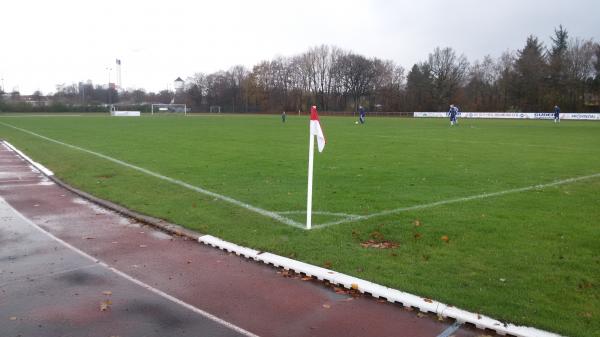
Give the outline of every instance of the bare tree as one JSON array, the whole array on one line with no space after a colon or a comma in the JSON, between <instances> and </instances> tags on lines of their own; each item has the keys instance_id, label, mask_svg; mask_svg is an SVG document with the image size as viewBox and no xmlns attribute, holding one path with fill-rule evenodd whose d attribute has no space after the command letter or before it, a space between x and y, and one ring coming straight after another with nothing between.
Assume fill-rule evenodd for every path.
<instances>
[{"instance_id":1,"label":"bare tree","mask_svg":"<svg viewBox=\"0 0 600 337\"><path fill-rule=\"evenodd\" d=\"M429 53L428 62L434 86L434 90L437 100L438 109L442 109L451 99L458 89L463 83L466 78L469 63L464 55L457 56L453 49L449 47L441 49L437 46L433 53Z\"/></svg>"}]
</instances>

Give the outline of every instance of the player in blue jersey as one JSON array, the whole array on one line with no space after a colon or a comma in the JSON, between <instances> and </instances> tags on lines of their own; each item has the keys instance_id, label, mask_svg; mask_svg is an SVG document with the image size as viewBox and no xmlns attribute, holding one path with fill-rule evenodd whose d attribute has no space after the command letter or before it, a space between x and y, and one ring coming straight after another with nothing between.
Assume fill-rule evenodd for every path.
<instances>
[{"instance_id":1,"label":"player in blue jersey","mask_svg":"<svg viewBox=\"0 0 600 337\"><path fill-rule=\"evenodd\" d=\"M559 123L560 121L560 109L556 104L554 107L554 121L555 123Z\"/></svg>"},{"instance_id":2,"label":"player in blue jersey","mask_svg":"<svg viewBox=\"0 0 600 337\"><path fill-rule=\"evenodd\" d=\"M364 124L365 122L366 113L364 108L362 107L364 106L359 106L359 120L360 124Z\"/></svg>"},{"instance_id":3,"label":"player in blue jersey","mask_svg":"<svg viewBox=\"0 0 600 337\"><path fill-rule=\"evenodd\" d=\"M452 103L448 112L448 116L450 117L450 125L453 126L456 124L456 117L458 113L458 110Z\"/></svg>"}]
</instances>

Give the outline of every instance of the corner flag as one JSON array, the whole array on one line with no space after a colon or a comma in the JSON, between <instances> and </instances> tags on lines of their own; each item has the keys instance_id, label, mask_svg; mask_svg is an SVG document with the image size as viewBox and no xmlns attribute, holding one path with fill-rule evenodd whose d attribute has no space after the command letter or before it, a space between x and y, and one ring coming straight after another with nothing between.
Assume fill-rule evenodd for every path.
<instances>
[{"instance_id":1,"label":"corner flag","mask_svg":"<svg viewBox=\"0 0 600 337\"><path fill-rule=\"evenodd\" d=\"M308 175L307 203L307 229L311 229L312 207L312 196L313 174L314 141L314 137L316 136L319 153L323 151L326 141L323 131L321 127L318 115L316 106L312 106L311 109L310 121L309 152Z\"/></svg>"},{"instance_id":2,"label":"corner flag","mask_svg":"<svg viewBox=\"0 0 600 337\"><path fill-rule=\"evenodd\" d=\"M316 106L312 106L311 108L310 125L310 132L312 137L313 135L317 137L317 141L318 147L319 152L322 152L324 148L326 141L325 137L322 130L319 119Z\"/></svg>"}]
</instances>

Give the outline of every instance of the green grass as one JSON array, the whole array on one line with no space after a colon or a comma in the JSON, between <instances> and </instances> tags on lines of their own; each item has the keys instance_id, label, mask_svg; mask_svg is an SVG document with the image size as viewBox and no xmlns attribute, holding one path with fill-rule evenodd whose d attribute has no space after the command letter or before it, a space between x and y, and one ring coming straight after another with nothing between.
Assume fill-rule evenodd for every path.
<instances>
[{"instance_id":1,"label":"green grass","mask_svg":"<svg viewBox=\"0 0 600 337\"><path fill-rule=\"evenodd\" d=\"M272 219L83 152L53 143L0 124L0 135L72 185L128 207L239 244L284 255L318 265L330 265L335 270L514 323L532 326L572 336L600 336L600 177L550 187L373 217L367 220L348 222L310 231L294 228ZM450 128L445 119L413 119L369 118L365 126L358 126L349 118L321 117L328 141L324 153L315 155L314 210L361 215L486 193L496 192L600 173L600 122L563 121L559 126L549 121L460 120L460 127ZM271 211L299 211L290 217L301 223L305 216L308 133L307 119L290 116L284 125L277 116L213 116L209 117L115 118L106 117L0 118L0 123L7 123L70 144L85 148ZM380 238L400 243L399 248L388 250L361 247L360 242ZM318 224L342 219L332 215L316 215L314 221Z\"/></svg>"}]
</instances>

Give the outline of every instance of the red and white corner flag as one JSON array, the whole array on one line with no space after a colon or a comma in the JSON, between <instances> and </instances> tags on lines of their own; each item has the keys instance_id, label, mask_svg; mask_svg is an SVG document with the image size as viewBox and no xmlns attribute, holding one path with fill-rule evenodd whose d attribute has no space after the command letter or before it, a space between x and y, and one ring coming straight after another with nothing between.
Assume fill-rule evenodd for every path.
<instances>
[{"instance_id":1,"label":"red and white corner flag","mask_svg":"<svg viewBox=\"0 0 600 337\"><path fill-rule=\"evenodd\" d=\"M323 151L326 141L323 131L321 127L318 115L316 106L312 106L311 109L310 121L309 152L308 175L307 204L307 219L306 228L311 230L312 214L312 196L313 174L314 141L315 136L317 139L317 143L319 152Z\"/></svg>"},{"instance_id":2,"label":"red and white corner flag","mask_svg":"<svg viewBox=\"0 0 600 337\"><path fill-rule=\"evenodd\" d=\"M310 132L311 136L317 136L317 143L319 152L322 152L325 146L326 140L321 127L317 110L316 106L311 106L310 127Z\"/></svg>"}]
</instances>

